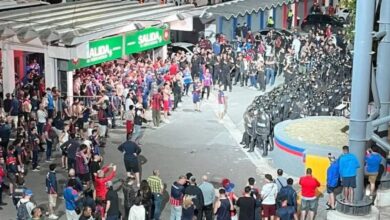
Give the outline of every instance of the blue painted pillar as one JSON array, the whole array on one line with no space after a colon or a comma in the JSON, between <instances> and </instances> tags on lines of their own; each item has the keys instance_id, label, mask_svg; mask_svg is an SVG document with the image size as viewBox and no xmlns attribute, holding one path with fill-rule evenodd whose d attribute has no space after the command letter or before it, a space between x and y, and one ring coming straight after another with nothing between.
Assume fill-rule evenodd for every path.
<instances>
[{"instance_id":1,"label":"blue painted pillar","mask_svg":"<svg viewBox=\"0 0 390 220\"><path fill-rule=\"evenodd\" d=\"M217 27L218 33L222 33L223 31L223 18L224 17L220 16L218 18L218 29Z\"/></svg>"},{"instance_id":2,"label":"blue painted pillar","mask_svg":"<svg viewBox=\"0 0 390 220\"><path fill-rule=\"evenodd\" d=\"M230 39L234 39L236 35L235 31L237 26L237 18L234 18L233 16L232 23L232 38Z\"/></svg>"},{"instance_id":3,"label":"blue painted pillar","mask_svg":"<svg viewBox=\"0 0 390 220\"><path fill-rule=\"evenodd\" d=\"M364 161L366 148L366 144L368 140L367 135L367 118L368 110L367 106L369 101L371 68L372 35L374 20L374 15L376 3L373 1L358 0L356 3L356 23L354 44L353 63L352 85L351 98L351 110L350 123L349 140L350 152L356 156L360 164L356 178L355 201L362 201L364 197Z\"/></svg>"},{"instance_id":4,"label":"blue painted pillar","mask_svg":"<svg viewBox=\"0 0 390 220\"><path fill-rule=\"evenodd\" d=\"M264 18L265 14L263 10L260 12L260 26L259 24L260 28L260 29L264 29L264 25L265 27L264 23L265 19Z\"/></svg>"},{"instance_id":5,"label":"blue painted pillar","mask_svg":"<svg viewBox=\"0 0 390 220\"><path fill-rule=\"evenodd\" d=\"M252 16L253 15L249 14L247 16L247 25L250 30L251 28L252 20Z\"/></svg>"},{"instance_id":6,"label":"blue painted pillar","mask_svg":"<svg viewBox=\"0 0 390 220\"><path fill-rule=\"evenodd\" d=\"M272 13L273 11L273 15L272 15L274 22L274 27L276 27L276 23L278 19L279 20L280 19L276 17L277 13L276 12L277 8L275 8L277 7L273 8Z\"/></svg>"}]
</instances>

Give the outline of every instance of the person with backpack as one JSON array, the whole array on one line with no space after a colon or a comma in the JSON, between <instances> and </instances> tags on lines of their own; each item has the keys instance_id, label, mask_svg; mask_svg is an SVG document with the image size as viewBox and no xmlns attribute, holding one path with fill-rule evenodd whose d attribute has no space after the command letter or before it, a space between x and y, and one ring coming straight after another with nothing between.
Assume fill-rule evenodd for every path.
<instances>
[{"instance_id":1,"label":"person with backpack","mask_svg":"<svg viewBox=\"0 0 390 220\"><path fill-rule=\"evenodd\" d=\"M279 192L277 198L277 206L278 208L282 206L283 201L282 198L285 197L287 198L287 205L295 208L295 211L297 211L297 194L293 187L293 180L292 178L288 178L287 181L287 185L282 187Z\"/></svg>"},{"instance_id":2,"label":"person with backpack","mask_svg":"<svg viewBox=\"0 0 390 220\"><path fill-rule=\"evenodd\" d=\"M49 205L48 203L49 217L47 218L52 219L58 219L58 215L57 217L54 213L54 210L56 206L57 195L58 195L57 179L55 169L56 171L56 164L50 164L49 167L49 171L46 176L46 192L48 193L48 197Z\"/></svg>"},{"instance_id":3,"label":"person with backpack","mask_svg":"<svg viewBox=\"0 0 390 220\"><path fill-rule=\"evenodd\" d=\"M284 196L280 198L281 204L281 206L277 209L276 214L276 220L298 220L298 217L296 209L292 206L289 206L288 203L288 198Z\"/></svg>"},{"instance_id":4,"label":"person with backpack","mask_svg":"<svg viewBox=\"0 0 390 220\"><path fill-rule=\"evenodd\" d=\"M283 171L282 169L278 169L277 172L277 177L275 182L277 185L278 193L282 187L287 186L287 178L283 176Z\"/></svg>"},{"instance_id":5,"label":"person with backpack","mask_svg":"<svg viewBox=\"0 0 390 220\"><path fill-rule=\"evenodd\" d=\"M23 198L21 198L17 204L17 213L16 220L28 220L33 217L31 216L32 210L37 206L32 202L30 201L32 196L33 196L33 192L29 189L25 189L24 192Z\"/></svg>"}]
</instances>

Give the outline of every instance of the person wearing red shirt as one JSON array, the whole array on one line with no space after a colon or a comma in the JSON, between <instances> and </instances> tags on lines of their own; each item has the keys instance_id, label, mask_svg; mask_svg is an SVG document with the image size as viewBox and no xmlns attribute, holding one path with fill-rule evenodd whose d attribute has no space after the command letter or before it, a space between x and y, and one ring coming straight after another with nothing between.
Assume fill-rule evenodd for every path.
<instances>
[{"instance_id":1,"label":"person wearing red shirt","mask_svg":"<svg viewBox=\"0 0 390 220\"><path fill-rule=\"evenodd\" d=\"M152 115L153 123L155 127L159 127L160 121L161 111L161 107L163 104L163 99L161 93L161 89L159 88L152 96L152 97L150 101L151 102L150 104L152 111Z\"/></svg>"},{"instance_id":2,"label":"person wearing red shirt","mask_svg":"<svg viewBox=\"0 0 390 220\"><path fill-rule=\"evenodd\" d=\"M306 215L308 211L308 220L312 220L314 219L314 215L318 205L318 200L316 195L316 191L320 184L318 180L312 176L312 170L311 168L307 168L306 172L306 176L301 177L299 181L299 183L301 186L302 201L301 202L301 219L306 219Z\"/></svg>"},{"instance_id":3,"label":"person wearing red shirt","mask_svg":"<svg viewBox=\"0 0 390 220\"><path fill-rule=\"evenodd\" d=\"M170 75L176 75L178 72L178 66L175 60L172 60L169 70Z\"/></svg>"},{"instance_id":4,"label":"person wearing red shirt","mask_svg":"<svg viewBox=\"0 0 390 220\"><path fill-rule=\"evenodd\" d=\"M333 16L334 16L335 12L335 7L334 9L333 4L329 4L328 11L328 15Z\"/></svg>"},{"instance_id":5,"label":"person wearing red shirt","mask_svg":"<svg viewBox=\"0 0 390 220\"><path fill-rule=\"evenodd\" d=\"M105 201L106 197L105 199L108 190L106 186L106 183L114 178L116 174L116 169L117 169L116 165L114 166L110 165L104 167L95 174L95 184L96 196L97 198L103 200L101 201ZM112 172L107 176L104 175L108 173L110 167L112 167Z\"/></svg>"}]
</instances>

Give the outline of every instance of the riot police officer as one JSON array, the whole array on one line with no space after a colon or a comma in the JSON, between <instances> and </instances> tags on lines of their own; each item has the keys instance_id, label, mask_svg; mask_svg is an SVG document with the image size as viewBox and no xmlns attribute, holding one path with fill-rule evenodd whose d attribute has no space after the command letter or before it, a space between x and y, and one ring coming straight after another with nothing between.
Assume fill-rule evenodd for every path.
<instances>
[{"instance_id":1,"label":"riot police officer","mask_svg":"<svg viewBox=\"0 0 390 220\"><path fill-rule=\"evenodd\" d=\"M267 156L268 154L268 148L270 140L271 130L271 121L269 116L265 111L263 107L260 107L259 111L256 115L255 122L255 138L257 147L263 151L262 156Z\"/></svg>"}]
</instances>

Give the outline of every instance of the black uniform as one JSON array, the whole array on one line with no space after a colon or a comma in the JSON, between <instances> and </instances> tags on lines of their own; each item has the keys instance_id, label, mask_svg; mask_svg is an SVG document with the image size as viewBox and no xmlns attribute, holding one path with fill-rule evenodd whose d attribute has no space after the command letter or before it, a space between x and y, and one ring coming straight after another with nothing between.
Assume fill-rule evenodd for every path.
<instances>
[{"instance_id":1,"label":"black uniform","mask_svg":"<svg viewBox=\"0 0 390 220\"><path fill-rule=\"evenodd\" d=\"M232 86L230 73L230 69L231 69L229 64L228 61L223 61L221 66L222 74L222 78L224 86L224 91L228 90L227 89L228 86L229 88L230 93L232 90Z\"/></svg>"}]
</instances>

